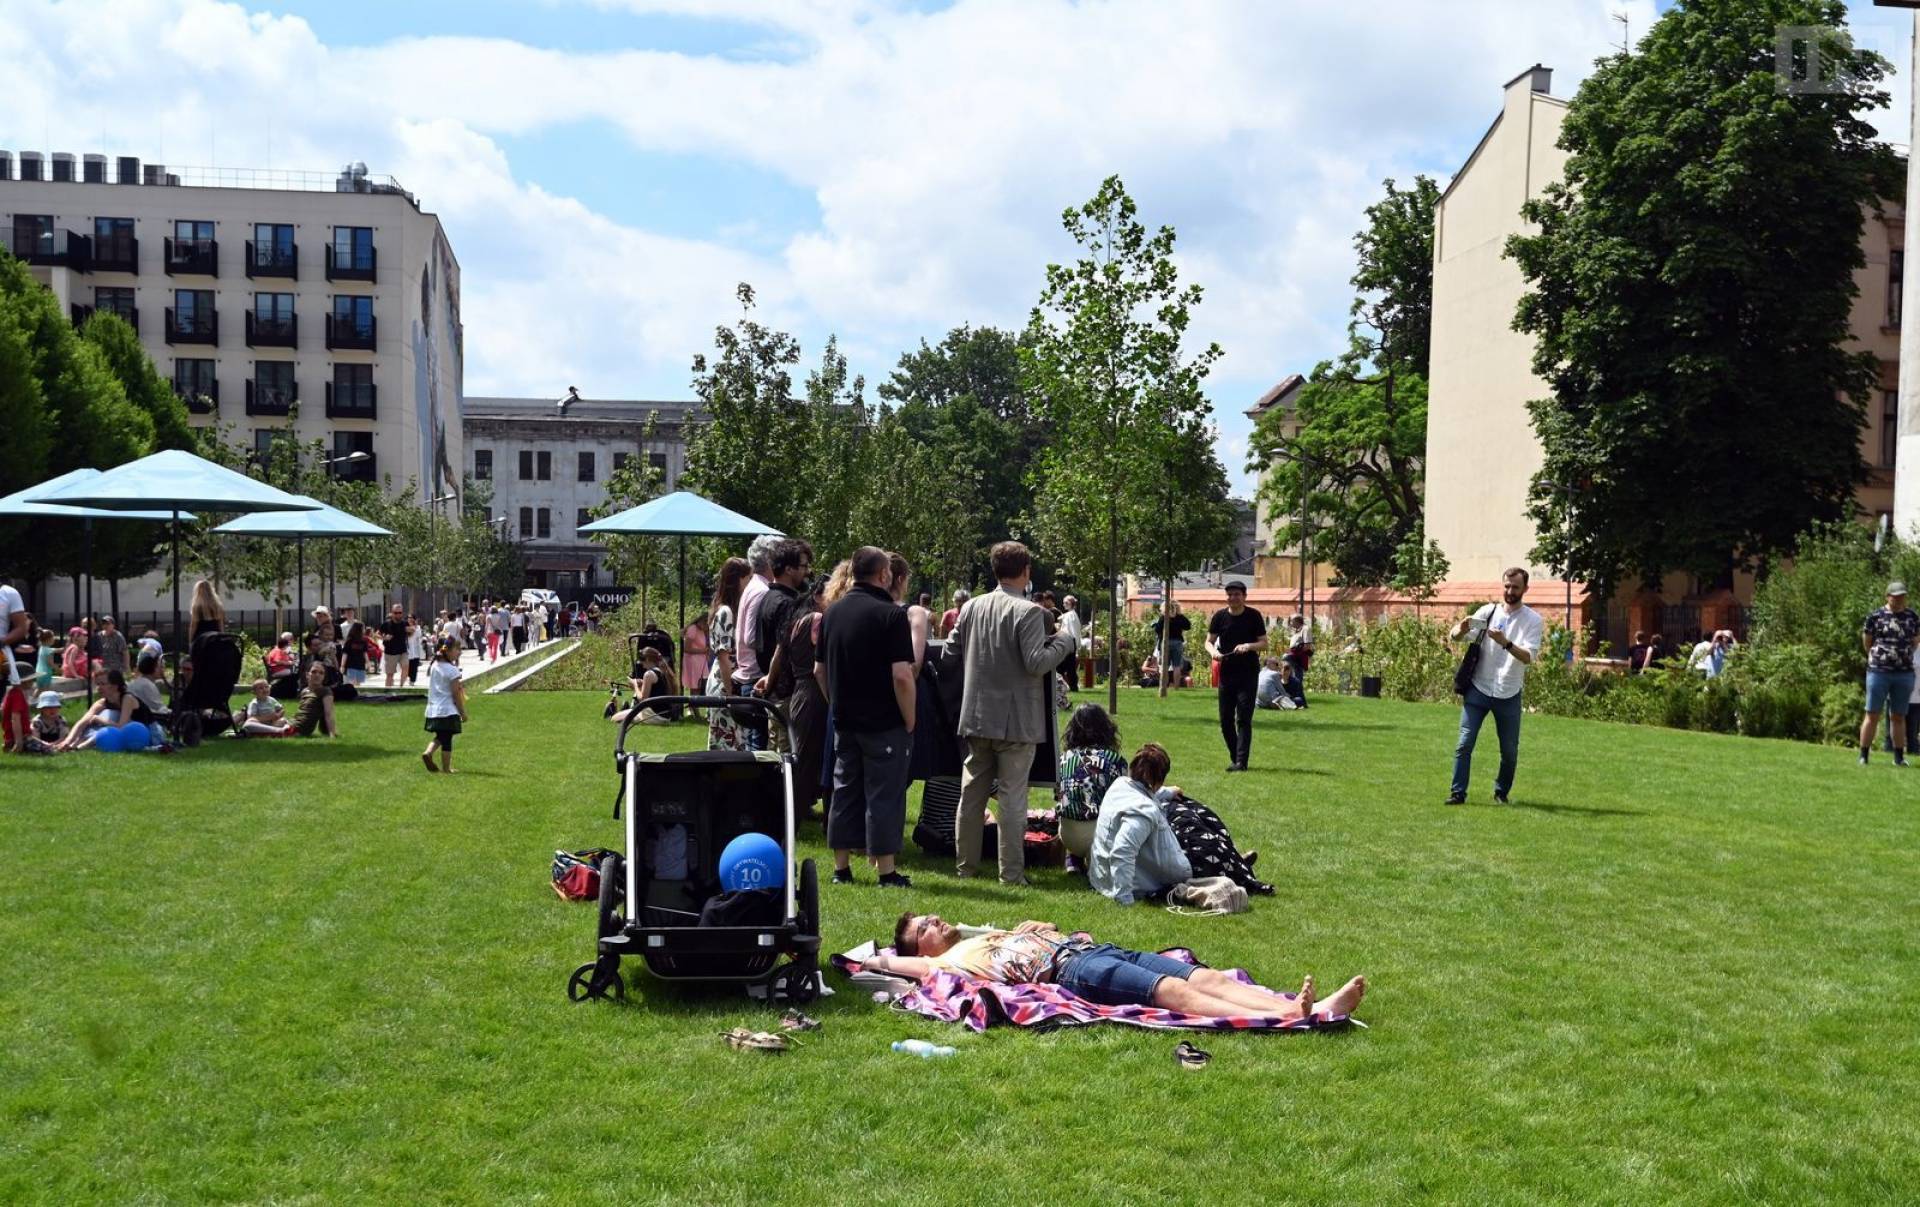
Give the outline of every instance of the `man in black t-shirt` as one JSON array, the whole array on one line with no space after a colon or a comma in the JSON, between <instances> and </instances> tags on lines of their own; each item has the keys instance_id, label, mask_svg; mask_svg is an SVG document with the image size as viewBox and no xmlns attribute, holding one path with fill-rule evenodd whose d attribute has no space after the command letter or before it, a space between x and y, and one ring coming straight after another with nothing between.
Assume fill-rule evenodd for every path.
<instances>
[{"instance_id":1,"label":"man in black t-shirt","mask_svg":"<svg viewBox=\"0 0 1920 1207\"><path fill-rule=\"evenodd\" d=\"M1229 772L1247 770L1261 653L1267 648L1266 625L1261 613L1245 605L1246 589L1243 583L1229 582L1226 587L1227 607L1215 613L1207 629L1206 652L1220 662L1218 701L1221 730L1230 754Z\"/></svg>"},{"instance_id":2,"label":"man in black t-shirt","mask_svg":"<svg viewBox=\"0 0 1920 1207\"><path fill-rule=\"evenodd\" d=\"M853 587L824 613L815 679L831 705L834 727L833 787L827 821L827 838L835 858L834 883L852 883L851 853L861 848L874 863L882 886L910 887L909 879L895 870L894 861L902 846L916 698L913 643L906 610L897 606L890 593L891 567L887 552L870 546L857 549L852 558Z\"/></svg>"},{"instance_id":3,"label":"man in black t-shirt","mask_svg":"<svg viewBox=\"0 0 1920 1207\"><path fill-rule=\"evenodd\" d=\"M382 622L379 628L382 640L383 666L385 687L395 687L407 670L408 627L402 604L396 603L391 606L387 619Z\"/></svg>"}]
</instances>

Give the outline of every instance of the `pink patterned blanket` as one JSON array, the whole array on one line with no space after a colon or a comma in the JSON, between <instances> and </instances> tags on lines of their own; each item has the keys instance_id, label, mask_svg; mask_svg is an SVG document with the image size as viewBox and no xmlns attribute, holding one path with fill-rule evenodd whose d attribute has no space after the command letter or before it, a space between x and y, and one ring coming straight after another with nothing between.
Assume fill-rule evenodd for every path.
<instances>
[{"instance_id":1,"label":"pink patterned blanket","mask_svg":"<svg viewBox=\"0 0 1920 1207\"><path fill-rule=\"evenodd\" d=\"M1052 983L999 984L941 970L893 1002L895 1008L945 1022L962 1023L977 1033L999 1024L1040 1029L1108 1022L1152 1029L1305 1031L1335 1029L1358 1021L1345 1016L1285 1020L1274 1016L1204 1016L1139 1005L1108 1006L1094 1003ZM843 955L833 955L832 964L845 974L860 972L861 964ZM1194 964L1200 963L1189 949L1170 947L1160 954ZM1247 984L1256 984L1244 970L1232 969L1225 973Z\"/></svg>"}]
</instances>

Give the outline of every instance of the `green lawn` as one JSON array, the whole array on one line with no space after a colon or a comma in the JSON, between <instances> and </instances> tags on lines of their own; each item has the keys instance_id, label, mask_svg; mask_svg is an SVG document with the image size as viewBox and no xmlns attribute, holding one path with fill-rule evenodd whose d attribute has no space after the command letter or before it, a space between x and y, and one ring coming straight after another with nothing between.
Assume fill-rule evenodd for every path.
<instances>
[{"instance_id":1,"label":"green lawn","mask_svg":"<svg viewBox=\"0 0 1920 1207\"><path fill-rule=\"evenodd\" d=\"M850 991L815 1006L826 1027L787 1056L730 1052L716 1033L772 1014L740 997L667 988L630 966L629 1003L569 1004L564 979L592 951L590 907L561 903L546 886L554 846L617 845L611 742L597 693L531 693L476 699L453 779L425 774L419 706L344 706L342 741L219 742L183 755L0 759L0 1021L0 1202L268 1200L1049 1201L1895 1202L1920 1194L1920 978L1915 977L1920 776L1817 747L1529 716L1514 806L1487 804L1495 748L1488 727L1471 808L1443 809L1455 713L1445 706L1323 698L1309 714L1260 714L1251 775L1227 777L1210 694L1194 691L1165 704L1133 691L1122 699L1123 738L1168 745L1176 782L1215 806L1283 891L1233 919L1180 918L1147 905L1121 910L1051 870L1029 891L953 880L937 862L908 859L912 893L823 885L825 932L836 949L885 933L903 904L1000 925L1034 916L1139 947L1181 943L1280 985L1368 974L1367 1029L1332 1035L1204 1035L1212 1066L1184 1072L1170 1056L1176 1036L1121 1029L979 1036L888 1013ZM919 1036L960 1046L948 1062L894 1056L888 1041ZM692 726L640 739L697 742Z\"/></svg>"}]
</instances>

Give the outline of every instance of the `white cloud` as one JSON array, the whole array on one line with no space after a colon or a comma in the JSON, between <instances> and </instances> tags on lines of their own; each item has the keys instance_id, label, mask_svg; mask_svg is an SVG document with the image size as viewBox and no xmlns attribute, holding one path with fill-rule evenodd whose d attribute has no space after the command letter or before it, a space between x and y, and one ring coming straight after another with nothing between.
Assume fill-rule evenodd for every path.
<instances>
[{"instance_id":1,"label":"white cloud","mask_svg":"<svg viewBox=\"0 0 1920 1207\"><path fill-rule=\"evenodd\" d=\"M1624 7L1642 34L1654 19L1651 0L1380 0L1364 6L1134 0L966 0L929 14L874 0L552 0L542 20L589 21L609 9L747 23L794 42L780 62L624 49L572 54L494 38L405 38L365 48L326 47L304 23L207 0L125 0L105 22L92 7L1 2L15 35L1 45L0 145L96 149L197 163L210 136L223 164L253 166L272 165L324 169L351 158L398 176L445 220L463 269L469 392L685 395L688 361L733 314L732 285L743 278L760 289L763 319L799 332L810 363L831 331L870 381L884 378L898 352L963 322L1020 325L1037 296L1045 263L1072 255L1057 218L1115 171L1124 176L1147 221L1177 226L1182 273L1207 288L1192 335L1226 349L1213 379L1224 461L1240 480L1248 406L1270 383L1341 349L1354 231L1383 178L1452 172L1498 110L1500 84L1536 60L1557 68L1555 91L1566 96L1617 35L1608 11ZM626 142L604 150L695 154L749 165L813 196L819 218L802 229L732 241L724 229L696 238L648 229L643 216L600 214L570 197L570 178L527 179L499 142L585 121L607 122Z\"/></svg>"}]
</instances>

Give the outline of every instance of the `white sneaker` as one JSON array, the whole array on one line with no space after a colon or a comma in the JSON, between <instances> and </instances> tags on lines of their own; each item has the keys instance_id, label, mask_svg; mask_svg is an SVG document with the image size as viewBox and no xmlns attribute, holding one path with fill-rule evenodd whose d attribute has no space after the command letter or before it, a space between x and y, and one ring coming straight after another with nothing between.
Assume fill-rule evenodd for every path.
<instances>
[{"instance_id":1,"label":"white sneaker","mask_svg":"<svg viewBox=\"0 0 1920 1207\"><path fill-rule=\"evenodd\" d=\"M1290 697L1282 696L1279 701L1279 707L1283 710L1296 710L1298 707L1297 703Z\"/></svg>"}]
</instances>

